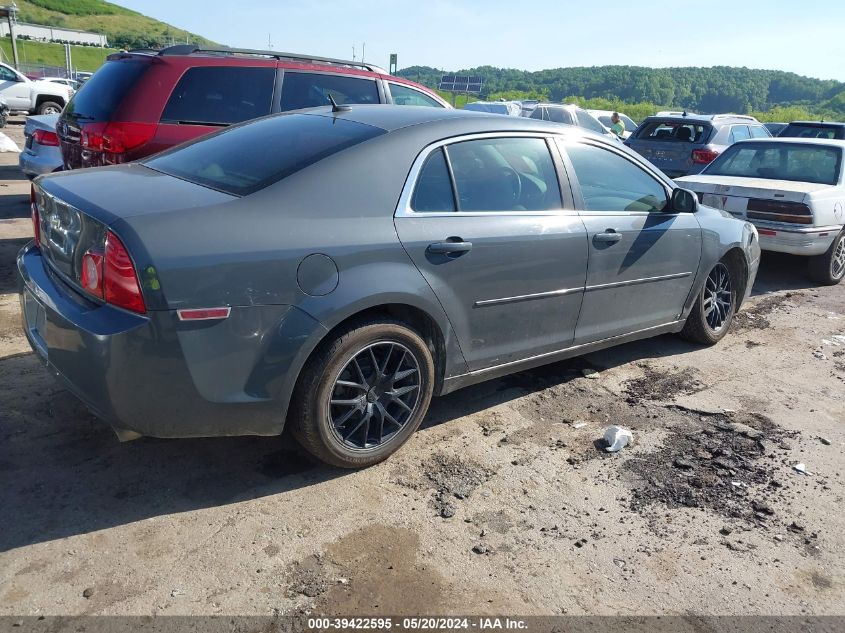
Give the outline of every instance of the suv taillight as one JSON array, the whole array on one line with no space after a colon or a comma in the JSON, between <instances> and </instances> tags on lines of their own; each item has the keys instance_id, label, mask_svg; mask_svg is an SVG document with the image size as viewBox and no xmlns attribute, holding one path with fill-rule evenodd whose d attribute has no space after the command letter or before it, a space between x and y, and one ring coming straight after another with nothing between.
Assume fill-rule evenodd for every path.
<instances>
[{"instance_id":1,"label":"suv taillight","mask_svg":"<svg viewBox=\"0 0 845 633\"><path fill-rule=\"evenodd\" d=\"M697 149L692 151L692 159L693 163L700 164L708 164L714 160L719 156L719 152L711 150L705 149Z\"/></svg>"},{"instance_id":2,"label":"suv taillight","mask_svg":"<svg viewBox=\"0 0 845 633\"><path fill-rule=\"evenodd\" d=\"M59 146L59 140L58 136L55 132L39 129L34 131L32 136L34 143L44 146Z\"/></svg>"},{"instance_id":3,"label":"suv taillight","mask_svg":"<svg viewBox=\"0 0 845 633\"><path fill-rule=\"evenodd\" d=\"M83 255L81 271L81 285L86 292L116 306L139 313L144 313L146 309L133 263L123 244L110 230L106 236L104 253L95 248L90 249Z\"/></svg>"},{"instance_id":4,"label":"suv taillight","mask_svg":"<svg viewBox=\"0 0 845 633\"><path fill-rule=\"evenodd\" d=\"M34 238L36 247L40 248L41 244L40 225L40 214L37 203L37 198L34 183L31 187L30 199L31 209L31 217L33 225Z\"/></svg>"},{"instance_id":5,"label":"suv taillight","mask_svg":"<svg viewBox=\"0 0 845 633\"><path fill-rule=\"evenodd\" d=\"M151 140L156 133L157 125L153 123L123 122L112 122L104 123L85 123L81 127L80 143L83 149L114 154L121 154L145 144Z\"/></svg>"}]
</instances>

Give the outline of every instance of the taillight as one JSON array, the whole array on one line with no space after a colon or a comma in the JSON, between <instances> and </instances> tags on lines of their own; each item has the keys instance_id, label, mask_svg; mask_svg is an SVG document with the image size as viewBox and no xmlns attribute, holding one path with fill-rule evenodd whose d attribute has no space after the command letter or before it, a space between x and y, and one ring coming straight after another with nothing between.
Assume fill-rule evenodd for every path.
<instances>
[{"instance_id":1,"label":"taillight","mask_svg":"<svg viewBox=\"0 0 845 633\"><path fill-rule=\"evenodd\" d=\"M30 197L31 205L31 216L33 227L34 238L36 246L40 248L41 243L40 226L40 213L37 204L37 198L34 183L31 187Z\"/></svg>"},{"instance_id":2,"label":"taillight","mask_svg":"<svg viewBox=\"0 0 845 633\"><path fill-rule=\"evenodd\" d=\"M139 313L145 313L145 305L133 263L123 244L110 230L105 241L105 255L103 269L103 298L109 303Z\"/></svg>"},{"instance_id":3,"label":"taillight","mask_svg":"<svg viewBox=\"0 0 845 633\"><path fill-rule=\"evenodd\" d=\"M813 219L812 211L807 204L788 201L778 201L762 199L750 199L747 205L747 218L780 222L802 224L813 224Z\"/></svg>"},{"instance_id":4,"label":"taillight","mask_svg":"<svg viewBox=\"0 0 845 633\"><path fill-rule=\"evenodd\" d=\"M84 124L81 129L80 143L83 149L117 154L121 154L138 147L150 141L155 134L157 127L156 123L120 122L111 122L107 123L92 123Z\"/></svg>"},{"instance_id":5,"label":"taillight","mask_svg":"<svg viewBox=\"0 0 845 633\"><path fill-rule=\"evenodd\" d=\"M55 132L39 129L34 131L32 136L35 143L44 146L59 146L59 140L58 136Z\"/></svg>"},{"instance_id":6,"label":"taillight","mask_svg":"<svg viewBox=\"0 0 845 633\"><path fill-rule=\"evenodd\" d=\"M692 151L692 155L691 155L693 163L700 164L708 164L714 160L719 156L719 152L706 149L697 149Z\"/></svg>"},{"instance_id":7,"label":"taillight","mask_svg":"<svg viewBox=\"0 0 845 633\"><path fill-rule=\"evenodd\" d=\"M104 253L94 250L90 250L84 254L82 259L81 284L85 291L100 298L104 298L104 266L103 268L104 257Z\"/></svg>"}]
</instances>

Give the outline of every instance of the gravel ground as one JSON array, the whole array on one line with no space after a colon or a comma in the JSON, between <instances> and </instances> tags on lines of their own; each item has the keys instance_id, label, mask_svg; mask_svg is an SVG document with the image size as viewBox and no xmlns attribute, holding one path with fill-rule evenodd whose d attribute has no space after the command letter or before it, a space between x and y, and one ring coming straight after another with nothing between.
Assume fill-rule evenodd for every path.
<instances>
[{"instance_id":1,"label":"gravel ground","mask_svg":"<svg viewBox=\"0 0 845 633\"><path fill-rule=\"evenodd\" d=\"M802 260L766 255L752 299L729 336L715 348L702 349L670 336L640 342L479 385L436 400L422 429L388 462L362 472L337 471L311 462L287 437L164 441L148 439L123 444L47 375L22 337L13 270L15 253L29 238L28 182L16 171L17 155L0 153L0 482L0 615L129 614L284 614L311 611L340 614L845 614L845 515L842 511L845 428L845 337L845 301L845 287L815 288L802 276ZM636 441L616 455L603 452L600 437L609 423L630 427ZM16 118L5 131L22 146L22 121ZM806 475L792 467L804 462Z\"/></svg>"}]
</instances>

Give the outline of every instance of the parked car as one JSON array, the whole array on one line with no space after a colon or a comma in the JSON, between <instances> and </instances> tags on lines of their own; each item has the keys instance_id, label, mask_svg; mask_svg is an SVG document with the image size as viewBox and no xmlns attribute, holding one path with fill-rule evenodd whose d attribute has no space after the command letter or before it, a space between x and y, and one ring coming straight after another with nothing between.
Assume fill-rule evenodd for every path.
<instances>
[{"instance_id":1,"label":"parked car","mask_svg":"<svg viewBox=\"0 0 845 633\"><path fill-rule=\"evenodd\" d=\"M809 121L795 121L790 123L780 132L779 136L787 137L810 138L845 139L845 123L839 122Z\"/></svg>"},{"instance_id":2,"label":"parked car","mask_svg":"<svg viewBox=\"0 0 845 633\"><path fill-rule=\"evenodd\" d=\"M74 97L58 123L65 169L123 163L141 158L232 124L278 112L327 105L332 97L338 104L368 104L389 103L450 108L447 103L428 88L389 74L373 65L358 62L275 52L232 49L206 49L193 45L178 45L157 52L147 50L109 55L106 62Z\"/></svg>"},{"instance_id":3,"label":"parked car","mask_svg":"<svg viewBox=\"0 0 845 633\"><path fill-rule=\"evenodd\" d=\"M33 211L36 240L20 252L17 262L26 335L34 349L76 394L127 438L142 435L168 437L282 433L286 418L299 442L320 459L342 467L367 466L388 457L419 427L432 397L484 380L640 338L676 331L700 343L714 344L726 335L734 314L751 290L760 257L754 226L698 204L695 197L621 145L575 127L454 110L387 106L336 106L267 117L230 128L132 164L54 174L35 180Z\"/></svg>"},{"instance_id":4,"label":"parked car","mask_svg":"<svg viewBox=\"0 0 845 633\"><path fill-rule=\"evenodd\" d=\"M786 128L788 124L783 122L768 122L763 125L770 131L768 132L774 137L779 136L782 131Z\"/></svg>"},{"instance_id":5,"label":"parked car","mask_svg":"<svg viewBox=\"0 0 845 633\"><path fill-rule=\"evenodd\" d=\"M843 210L845 206L845 183L843 179L843 153L845 141L809 138L780 138L739 142L729 148L700 174L678 179L678 183L696 192L704 204L726 210L736 217L750 221L757 227L762 249L808 256L810 277L823 284L838 284L845 274L845 236Z\"/></svg>"},{"instance_id":6,"label":"parked car","mask_svg":"<svg viewBox=\"0 0 845 633\"><path fill-rule=\"evenodd\" d=\"M77 91L79 87L79 82L73 79L69 79L60 77L44 77L43 80L49 82L55 83L66 86L70 89L71 95Z\"/></svg>"},{"instance_id":7,"label":"parked car","mask_svg":"<svg viewBox=\"0 0 845 633\"><path fill-rule=\"evenodd\" d=\"M570 104L541 103L534 108L529 118L577 126L611 138L618 142L618 137L607 129L594 117L585 110L576 105Z\"/></svg>"},{"instance_id":8,"label":"parked car","mask_svg":"<svg viewBox=\"0 0 845 633\"><path fill-rule=\"evenodd\" d=\"M520 103L514 102L504 102L500 101L496 102L477 101L466 104L463 109L470 111L484 112L509 116L520 116L522 111L522 107Z\"/></svg>"},{"instance_id":9,"label":"parked car","mask_svg":"<svg viewBox=\"0 0 845 633\"><path fill-rule=\"evenodd\" d=\"M624 143L653 163L672 178L698 173L730 145L737 141L750 138L771 138L769 131L754 117L734 114L694 115L684 113L647 117Z\"/></svg>"},{"instance_id":10,"label":"parked car","mask_svg":"<svg viewBox=\"0 0 845 633\"><path fill-rule=\"evenodd\" d=\"M588 109L587 112L595 118L608 130L610 130L613 124L611 117L614 111L606 110L602 110ZM629 117L623 113L617 113L624 124L625 130L622 135L623 139L629 138L632 132L637 128L637 124Z\"/></svg>"},{"instance_id":11,"label":"parked car","mask_svg":"<svg viewBox=\"0 0 845 633\"><path fill-rule=\"evenodd\" d=\"M31 79L6 64L0 63L0 97L5 100L11 111L42 115L47 114L59 114L70 99L71 93L68 87L48 81Z\"/></svg>"},{"instance_id":12,"label":"parked car","mask_svg":"<svg viewBox=\"0 0 845 633\"><path fill-rule=\"evenodd\" d=\"M533 99L529 99L520 101L521 107L521 116L525 117L529 117L538 104L540 103L539 100Z\"/></svg>"},{"instance_id":13,"label":"parked car","mask_svg":"<svg viewBox=\"0 0 845 633\"><path fill-rule=\"evenodd\" d=\"M19 156L19 165L24 174L31 179L39 175L51 173L62 169L62 159L56 127L59 114L28 116L24 128L25 145Z\"/></svg>"}]
</instances>

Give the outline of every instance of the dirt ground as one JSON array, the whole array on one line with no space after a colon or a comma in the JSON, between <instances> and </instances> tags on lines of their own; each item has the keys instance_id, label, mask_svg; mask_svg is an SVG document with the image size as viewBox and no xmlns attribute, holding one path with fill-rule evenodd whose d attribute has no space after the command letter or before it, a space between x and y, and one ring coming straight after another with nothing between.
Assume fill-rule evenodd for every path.
<instances>
[{"instance_id":1,"label":"dirt ground","mask_svg":"<svg viewBox=\"0 0 845 633\"><path fill-rule=\"evenodd\" d=\"M123 444L50 377L31 352L22 333L13 271L15 253L29 238L28 183L17 170L17 154L0 155L0 615L115 614L282 614L310 612L341 614L845 614L845 514L843 507L845 452L845 287L816 288L803 276L801 259L765 256L751 302L723 343L705 350L667 335L479 385L436 400L422 429L390 461L361 472L338 471L310 462L287 437L165 441L145 439ZM636 442L617 454L603 453L599 439L609 423L631 428ZM22 121L13 120L6 132L22 146ZM805 463L806 475L792 468Z\"/></svg>"}]
</instances>

